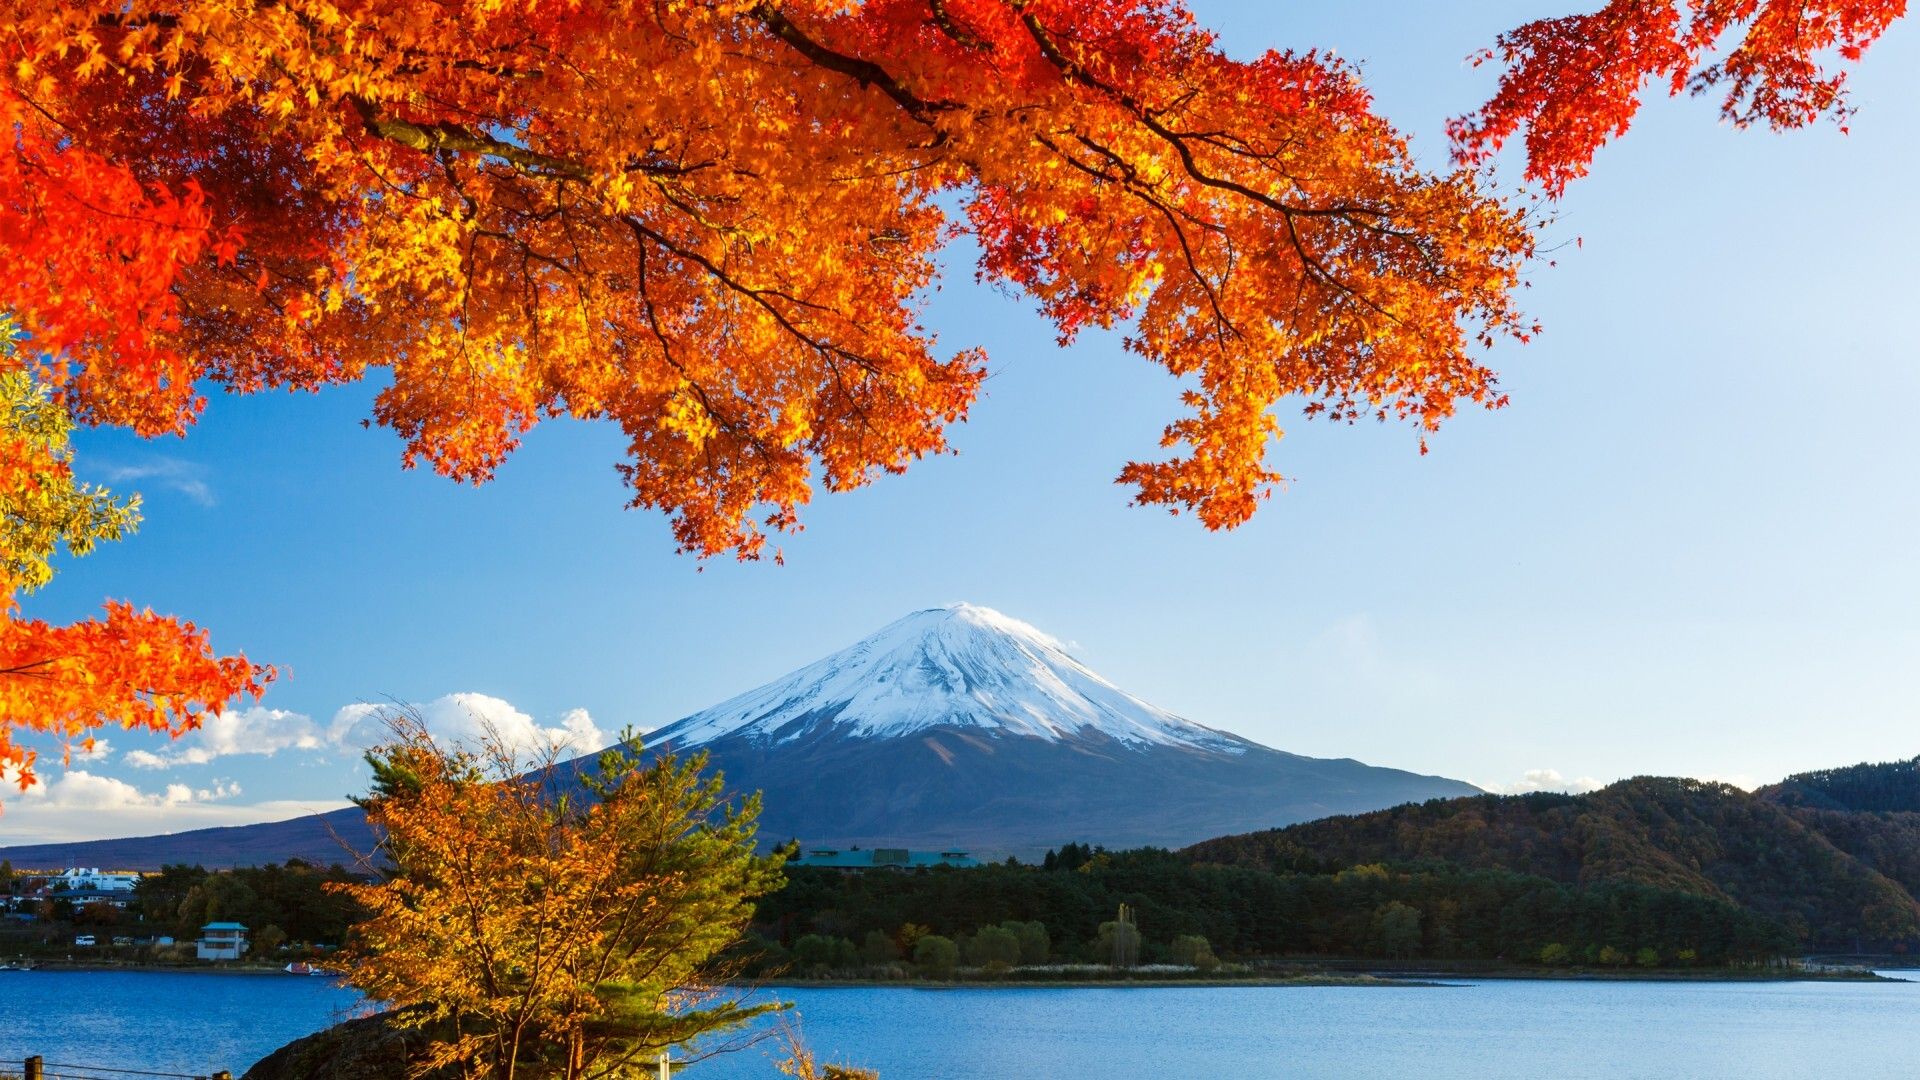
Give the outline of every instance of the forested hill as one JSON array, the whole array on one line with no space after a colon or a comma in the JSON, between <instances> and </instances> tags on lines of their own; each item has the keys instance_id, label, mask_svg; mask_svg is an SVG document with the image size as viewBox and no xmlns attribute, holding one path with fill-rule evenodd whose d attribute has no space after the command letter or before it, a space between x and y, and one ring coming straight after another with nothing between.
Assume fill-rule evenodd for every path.
<instances>
[{"instance_id":1,"label":"forested hill","mask_svg":"<svg viewBox=\"0 0 1920 1080\"><path fill-rule=\"evenodd\" d=\"M1903 761L1866 764L1805 772L1788 777L1779 783L1759 790L1757 795L1783 805L1856 812L1920 812L1920 757Z\"/></svg>"},{"instance_id":2,"label":"forested hill","mask_svg":"<svg viewBox=\"0 0 1920 1080\"><path fill-rule=\"evenodd\" d=\"M1911 896L1920 897L1920 757L1911 760L1858 765L1800 773L1756 792L1758 797L1788 808L1791 814L1847 853L1903 886Z\"/></svg>"},{"instance_id":3,"label":"forested hill","mask_svg":"<svg viewBox=\"0 0 1920 1080\"><path fill-rule=\"evenodd\" d=\"M1874 815L1797 809L1729 786L1687 779L1634 778L1586 795L1537 794L1441 800L1207 841L1184 852L1193 862L1288 870L1324 870L1375 863L1394 865L1435 864L1533 874L1572 884L1638 883L1723 899L1788 925L1810 946L1894 945L1920 941L1920 904L1909 890L1920 886L1920 815Z\"/></svg>"}]
</instances>

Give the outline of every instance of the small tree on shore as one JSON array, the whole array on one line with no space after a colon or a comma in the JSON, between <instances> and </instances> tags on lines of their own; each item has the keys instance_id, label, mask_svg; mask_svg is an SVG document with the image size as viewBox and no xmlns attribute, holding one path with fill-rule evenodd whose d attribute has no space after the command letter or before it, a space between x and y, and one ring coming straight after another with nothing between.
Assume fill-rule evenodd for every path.
<instances>
[{"instance_id":1,"label":"small tree on shore","mask_svg":"<svg viewBox=\"0 0 1920 1080\"><path fill-rule=\"evenodd\" d=\"M739 938L752 916L754 899L779 887L781 856L753 853L758 799L728 805L719 777L704 777L705 755L644 763L631 739L601 754L592 769L560 769L552 751L531 767L491 734L475 749L446 749L433 741L416 715L391 717L392 738L370 754L376 790L363 804L393 866L382 883L334 885L371 911L348 945L349 980L371 998L396 1005L395 1023L424 1030L432 1043L419 1064L424 1072L449 1067L468 1077L584 1079L619 1075L662 1049L737 1026L777 1006L744 1004L719 994L719 953Z\"/></svg>"},{"instance_id":2,"label":"small tree on shore","mask_svg":"<svg viewBox=\"0 0 1920 1080\"><path fill-rule=\"evenodd\" d=\"M1020 962L1020 942L1015 933L1002 926L987 926L980 929L972 938L969 944L967 959L973 965L994 970L1004 970L1012 967Z\"/></svg>"},{"instance_id":3,"label":"small tree on shore","mask_svg":"<svg viewBox=\"0 0 1920 1080\"><path fill-rule=\"evenodd\" d=\"M1139 931L1133 920L1133 913L1130 906L1123 903L1119 908L1117 920L1100 923L1094 947L1094 954L1098 962L1105 962L1116 968L1131 967L1138 963L1141 940Z\"/></svg>"},{"instance_id":4,"label":"small tree on shore","mask_svg":"<svg viewBox=\"0 0 1920 1080\"><path fill-rule=\"evenodd\" d=\"M871 965L882 965L892 963L899 958L900 951L892 936L881 930L870 930L864 938L861 950L861 959Z\"/></svg>"},{"instance_id":5,"label":"small tree on shore","mask_svg":"<svg viewBox=\"0 0 1920 1080\"><path fill-rule=\"evenodd\" d=\"M1372 934L1376 948L1385 955L1395 959L1405 959L1420 948L1422 941L1421 928L1422 914L1418 909L1399 900L1392 900L1382 905L1373 913Z\"/></svg>"},{"instance_id":6,"label":"small tree on shore","mask_svg":"<svg viewBox=\"0 0 1920 1080\"><path fill-rule=\"evenodd\" d=\"M1046 925L1039 921L1010 921L1001 923L1002 927L1015 935L1019 944L1018 964L1027 965L1038 965L1047 963L1050 958L1051 942Z\"/></svg>"},{"instance_id":7,"label":"small tree on shore","mask_svg":"<svg viewBox=\"0 0 1920 1080\"><path fill-rule=\"evenodd\" d=\"M915 943L912 954L914 963L924 974L936 978L947 978L952 975L959 961L959 950L953 941L943 936L930 934L920 937Z\"/></svg>"},{"instance_id":8,"label":"small tree on shore","mask_svg":"<svg viewBox=\"0 0 1920 1080\"><path fill-rule=\"evenodd\" d=\"M1220 966L1220 961L1212 950L1209 941L1202 935L1181 935L1171 941L1170 954L1173 963L1194 968L1202 972L1212 972Z\"/></svg>"}]
</instances>

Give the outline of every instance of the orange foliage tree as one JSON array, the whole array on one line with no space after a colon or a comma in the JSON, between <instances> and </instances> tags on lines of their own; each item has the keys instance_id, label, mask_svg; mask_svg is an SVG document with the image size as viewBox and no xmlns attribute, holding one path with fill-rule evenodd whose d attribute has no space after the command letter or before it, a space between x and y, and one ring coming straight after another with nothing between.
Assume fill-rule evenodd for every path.
<instances>
[{"instance_id":1,"label":"orange foliage tree","mask_svg":"<svg viewBox=\"0 0 1920 1080\"><path fill-rule=\"evenodd\" d=\"M967 414L985 369L976 351L942 355L917 318L942 243L962 232L978 243L980 275L1031 295L1064 338L1131 319L1130 349L1186 379L1189 414L1163 433L1170 457L1124 468L1141 501L1192 510L1210 527L1244 522L1271 483L1272 406L1292 394L1337 417L1403 417L1427 432L1465 403L1501 400L1476 345L1530 330L1510 300L1532 242L1526 216L1489 196L1472 171L1423 172L1346 63L1314 52L1230 60L1182 9L1162 0L759 0L413 3L320 0L7 0L0 55L0 105L18 134L0 177L0 241L27 271L9 298L39 345L60 359L50 376L81 417L167 432L192 422L203 377L236 389L325 386L387 369L375 415L405 438L407 458L466 481L488 478L532 424L561 412L621 425L634 504L669 511L680 545L698 553L760 554L768 531L792 528L814 482L843 490L947 447L945 428Z\"/></svg>"},{"instance_id":2,"label":"orange foliage tree","mask_svg":"<svg viewBox=\"0 0 1920 1080\"><path fill-rule=\"evenodd\" d=\"M631 732L583 771L558 767L556 747L530 763L491 733L477 746L450 749L434 742L417 714L390 716L391 737L367 756L376 776L373 795L361 803L383 841L376 857L386 870L375 884L329 884L367 910L343 949L352 985L395 1008L390 1023L426 1034L413 1075L581 1080L635 1076L663 1050L701 1039L703 1052L728 1048L713 1039L781 1006L746 1001L717 987L734 973L724 953L745 933L757 899L781 886L784 854L755 855L758 797L730 801L719 775L704 775L705 756L644 762Z\"/></svg>"},{"instance_id":3,"label":"orange foliage tree","mask_svg":"<svg viewBox=\"0 0 1920 1080\"><path fill-rule=\"evenodd\" d=\"M1802 127L1825 115L1847 118L1846 75L1833 61L1853 62L1906 10L1903 0L1612 0L1593 13L1533 21L1504 35L1475 60L1505 65L1497 95L1480 110L1452 124L1457 160L1466 165L1482 163L1509 138L1524 131L1528 176L1555 196L1586 171L1597 148L1627 130L1648 88L1664 85L1670 94L1723 92L1722 116L1738 127L1762 122L1778 129Z\"/></svg>"}]
</instances>

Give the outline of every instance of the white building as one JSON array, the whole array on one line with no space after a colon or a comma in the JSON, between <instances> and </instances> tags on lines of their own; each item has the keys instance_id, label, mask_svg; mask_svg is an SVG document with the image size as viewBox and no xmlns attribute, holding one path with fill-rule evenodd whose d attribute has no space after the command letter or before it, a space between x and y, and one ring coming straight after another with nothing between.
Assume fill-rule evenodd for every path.
<instances>
[{"instance_id":1,"label":"white building","mask_svg":"<svg viewBox=\"0 0 1920 1080\"><path fill-rule=\"evenodd\" d=\"M104 873L98 868L68 868L61 873L47 879L47 887L67 891L118 892L132 892L142 878L139 873Z\"/></svg>"},{"instance_id":2,"label":"white building","mask_svg":"<svg viewBox=\"0 0 1920 1080\"><path fill-rule=\"evenodd\" d=\"M239 960L248 948L247 927L236 922L214 922L201 927L201 937L197 941L197 958L201 960Z\"/></svg>"}]
</instances>

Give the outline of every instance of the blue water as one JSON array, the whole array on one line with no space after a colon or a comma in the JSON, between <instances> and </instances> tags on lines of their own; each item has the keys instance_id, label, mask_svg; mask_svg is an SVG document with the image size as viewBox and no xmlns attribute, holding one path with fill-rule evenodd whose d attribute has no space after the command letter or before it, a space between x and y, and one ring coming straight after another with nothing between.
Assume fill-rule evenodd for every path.
<instances>
[{"instance_id":1,"label":"blue water","mask_svg":"<svg viewBox=\"0 0 1920 1080\"><path fill-rule=\"evenodd\" d=\"M24 1057L37 1054L51 1063L206 1075L225 1068L237 1077L249 1064L281 1045L347 1017L361 997L326 978L279 975L236 975L205 973L52 971L0 972L0 1072L17 1072Z\"/></svg>"},{"instance_id":2,"label":"blue water","mask_svg":"<svg viewBox=\"0 0 1920 1080\"><path fill-rule=\"evenodd\" d=\"M879 1068L884 1080L954 1080L1267 1077L1306 1080L1358 1078L1685 1078L1741 1080L1920 1078L1920 984L1528 982L1486 981L1436 988L1231 988L1032 990L790 989L772 993L796 1003L804 1036L823 1059ZM198 1073L243 1068L275 1047L348 1013L357 999L321 978L156 973L0 972L0 1071L32 1052L53 1061ZM694 1080L773 1078L772 1048L764 1044L702 1062L682 1074Z\"/></svg>"}]
</instances>

